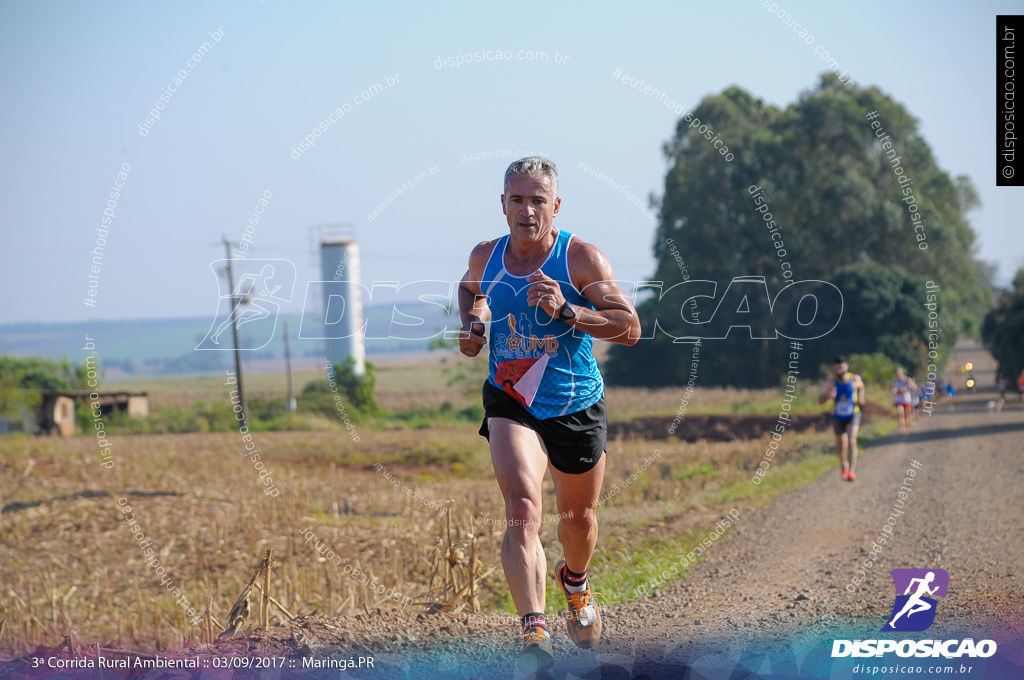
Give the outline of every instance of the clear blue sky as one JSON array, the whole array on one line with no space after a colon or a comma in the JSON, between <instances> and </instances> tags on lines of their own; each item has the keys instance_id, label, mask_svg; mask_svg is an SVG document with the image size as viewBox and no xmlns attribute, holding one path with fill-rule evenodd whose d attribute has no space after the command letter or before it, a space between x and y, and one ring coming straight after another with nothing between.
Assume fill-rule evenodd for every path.
<instances>
[{"instance_id":1,"label":"clear blue sky","mask_svg":"<svg viewBox=\"0 0 1024 680\"><path fill-rule=\"evenodd\" d=\"M355 222L359 232L364 280L459 279L472 244L506 231L498 200L507 157L462 162L463 154L523 150L545 151L560 166L563 210L556 223L605 249L621 280L643 280L653 271L652 224L620 194L575 168L580 161L611 175L642 199L661 191L666 167L660 146L674 132L675 112L611 78L618 66L689 106L734 84L780 107L817 82L824 65L810 48L757 1L613 3L292 3L251 0L231 3L5 3L0 10L1 105L0 110L0 240L8 292L0 309L0 322L203 316L213 311L218 293L208 263L222 255L221 234L237 243L262 192L273 195L252 237L251 257L291 259L298 266L299 292L314 278L308 226L328 222ZM969 216L980 240L980 257L997 263L1003 284L1024 261L1020 189L994 187L994 15L1024 8L1020 2L866 2L861 4L781 1L861 86L876 85L909 108L945 171L972 177L984 206ZM95 308L84 307L92 250L110 189L123 162L131 165L106 242ZM490 50L533 50L569 56L562 64L497 60L436 69L437 58ZM212 46L173 93L146 137L137 126L203 42ZM295 161L289 152L329 114L348 103L351 109ZM371 224L366 216L410 178L433 167L436 172L398 196ZM397 84L357 105L352 98L397 73ZM219 43L208 35L223 28Z\"/></svg>"}]
</instances>

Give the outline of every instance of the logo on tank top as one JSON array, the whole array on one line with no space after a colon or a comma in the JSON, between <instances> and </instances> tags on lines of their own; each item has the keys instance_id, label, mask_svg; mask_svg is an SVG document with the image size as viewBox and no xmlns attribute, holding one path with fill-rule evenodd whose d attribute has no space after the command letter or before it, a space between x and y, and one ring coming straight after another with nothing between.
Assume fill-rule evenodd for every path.
<instances>
[{"instance_id":1,"label":"logo on tank top","mask_svg":"<svg viewBox=\"0 0 1024 680\"><path fill-rule=\"evenodd\" d=\"M535 353L539 350L548 353L555 353L559 346L555 335L551 334L540 337L532 333L532 323L526 318L526 314L521 314L518 323L511 313L508 317L510 335L499 335L499 343L508 349L509 356L519 352L524 356L528 353Z\"/></svg>"}]
</instances>

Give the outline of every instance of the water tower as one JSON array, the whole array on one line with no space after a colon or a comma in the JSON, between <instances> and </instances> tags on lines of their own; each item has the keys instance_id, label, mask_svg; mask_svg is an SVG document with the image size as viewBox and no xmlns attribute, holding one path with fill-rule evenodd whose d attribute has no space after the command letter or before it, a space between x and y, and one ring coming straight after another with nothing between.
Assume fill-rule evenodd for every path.
<instances>
[{"instance_id":1,"label":"water tower","mask_svg":"<svg viewBox=\"0 0 1024 680\"><path fill-rule=\"evenodd\" d=\"M354 224L331 224L315 227L320 250L323 309L322 317L326 327L325 356L333 364L342 363L351 356L355 360L354 371L357 375L364 375L365 345L364 341L359 251Z\"/></svg>"}]
</instances>

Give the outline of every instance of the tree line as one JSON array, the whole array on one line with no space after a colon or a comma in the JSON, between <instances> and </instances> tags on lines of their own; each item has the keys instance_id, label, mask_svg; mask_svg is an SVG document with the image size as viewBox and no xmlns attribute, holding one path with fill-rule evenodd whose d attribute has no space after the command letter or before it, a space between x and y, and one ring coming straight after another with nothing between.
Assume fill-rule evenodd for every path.
<instances>
[{"instance_id":1,"label":"tree line","mask_svg":"<svg viewBox=\"0 0 1024 680\"><path fill-rule=\"evenodd\" d=\"M653 245L656 267L651 279L663 282L663 291L688 278L718 282L717 299L695 298L681 309L676 297L653 295L637 305L646 332L655 321L665 331L644 342L644 351L613 345L605 373L610 383L657 386L683 383L690 366L688 346L672 341L694 317L709 322L729 283L736 277L763 277L771 300L796 281L821 280L837 286L842 294L842 305L839 325L822 337L804 342L800 362L812 376L836 355L884 353L911 373L920 373L928 363L944 362L959 335L977 333L986 311L992 306L991 268L976 257L976 237L966 215L979 205L978 194L967 176L952 177L939 167L914 118L904 106L875 87L842 86L833 74L824 74L818 85L784 108L773 106L735 86L704 99L692 113L730 143L735 159L725 162L703 133L682 117L663 151L669 166L658 206L659 220ZM735 326L725 339L706 342L700 365L701 384L761 387L777 385L789 350L784 339L759 339L745 327ZM941 340L929 349L929 311L936 311ZM751 301L741 298L736 311L741 318ZM802 304L799 315L809 318L815 310ZM940 289L928 308L928 292Z\"/></svg>"}]
</instances>

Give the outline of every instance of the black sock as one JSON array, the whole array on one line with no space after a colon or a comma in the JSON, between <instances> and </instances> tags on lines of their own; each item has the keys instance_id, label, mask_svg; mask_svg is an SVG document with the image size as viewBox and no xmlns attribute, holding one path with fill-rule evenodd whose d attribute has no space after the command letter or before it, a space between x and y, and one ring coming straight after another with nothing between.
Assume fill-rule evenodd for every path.
<instances>
[{"instance_id":1,"label":"black sock","mask_svg":"<svg viewBox=\"0 0 1024 680\"><path fill-rule=\"evenodd\" d=\"M522 628L524 633L528 632L529 629L535 627L540 627L547 631L546 619L544 613L529 613L521 617Z\"/></svg>"},{"instance_id":2,"label":"black sock","mask_svg":"<svg viewBox=\"0 0 1024 680\"><path fill-rule=\"evenodd\" d=\"M569 569L567 565L563 565L563 572L562 579L565 584L572 587L578 587L582 586L586 583L587 577L586 571L580 574Z\"/></svg>"}]
</instances>

